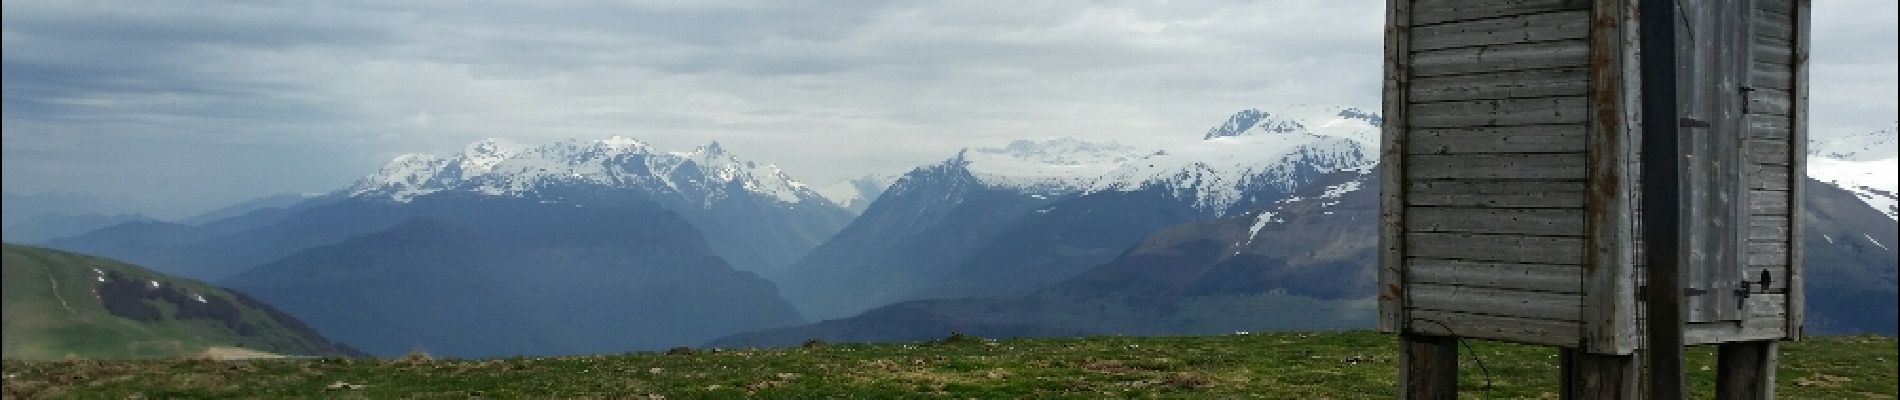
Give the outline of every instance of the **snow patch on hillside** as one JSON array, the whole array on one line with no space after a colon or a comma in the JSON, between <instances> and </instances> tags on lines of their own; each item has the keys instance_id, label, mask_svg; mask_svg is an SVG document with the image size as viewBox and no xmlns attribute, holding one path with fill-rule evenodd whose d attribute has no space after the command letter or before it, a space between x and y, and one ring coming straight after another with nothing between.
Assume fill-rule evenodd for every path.
<instances>
[{"instance_id":1,"label":"snow patch on hillside","mask_svg":"<svg viewBox=\"0 0 1900 400\"><path fill-rule=\"evenodd\" d=\"M1149 153L1133 147L1111 142L1093 142L1067 137L1043 140L1016 140L1002 148L971 148L960 154L970 174L986 186L1017 189L1031 194L1064 194L1078 192L1088 188L1095 179L1121 165Z\"/></svg>"},{"instance_id":2,"label":"snow patch on hillside","mask_svg":"<svg viewBox=\"0 0 1900 400\"><path fill-rule=\"evenodd\" d=\"M1809 155L1844 161L1873 161L1900 158L1900 144L1896 140L1900 127L1891 124L1885 128L1861 134L1827 139L1810 138Z\"/></svg>"},{"instance_id":3,"label":"snow patch on hillside","mask_svg":"<svg viewBox=\"0 0 1900 400\"><path fill-rule=\"evenodd\" d=\"M1895 171L1900 168L1900 158L1891 158L1863 161L1843 160L1817 156L1808 158L1808 175L1816 180L1836 186L1848 191L1867 204L1890 218L1900 220L1900 172Z\"/></svg>"}]
</instances>

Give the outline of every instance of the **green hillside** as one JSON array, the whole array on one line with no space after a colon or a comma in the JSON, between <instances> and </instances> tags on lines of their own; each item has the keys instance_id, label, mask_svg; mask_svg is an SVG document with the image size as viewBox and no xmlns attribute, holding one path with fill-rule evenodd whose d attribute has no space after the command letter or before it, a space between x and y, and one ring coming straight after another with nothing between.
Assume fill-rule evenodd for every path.
<instances>
[{"instance_id":1,"label":"green hillside","mask_svg":"<svg viewBox=\"0 0 1900 400\"><path fill-rule=\"evenodd\" d=\"M1113 337L989 340L958 336L928 343L858 344L810 344L804 347L760 350L679 350L666 353L491 359L303 359L226 362L191 360L5 362L7 397L144 398L820 398L1286 398L1391 398L1396 394L1395 337L1366 331L1321 333L1279 333L1194 337ZM1781 346L1778 391L1783 399L1895 398L1896 394L1896 341L1890 337L1818 337ZM1557 352L1551 348L1473 341L1490 380L1461 349L1461 389L1468 398L1557 398ZM1686 363L1690 390L1705 399L1713 395L1713 347L1692 348Z\"/></svg>"},{"instance_id":2,"label":"green hillside","mask_svg":"<svg viewBox=\"0 0 1900 400\"><path fill-rule=\"evenodd\" d=\"M200 356L217 347L217 353L243 353L247 350L286 355L327 355L352 354L356 351L327 341L291 317L240 294L195 281L171 277L139 267L101 258L30 246L4 244L4 280L4 359L137 358Z\"/></svg>"}]
</instances>

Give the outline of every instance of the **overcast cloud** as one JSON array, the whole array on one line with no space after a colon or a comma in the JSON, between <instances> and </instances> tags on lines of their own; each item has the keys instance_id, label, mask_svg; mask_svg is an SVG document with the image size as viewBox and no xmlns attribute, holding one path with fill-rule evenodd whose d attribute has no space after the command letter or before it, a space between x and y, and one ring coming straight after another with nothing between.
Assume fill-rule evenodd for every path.
<instances>
[{"instance_id":1,"label":"overcast cloud","mask_svg":"<svg viewBox=\"0 0 1900 400\"><path fill-rule=\"evenodd\" d=\"M1013 138L1063 136L1146 145L1194 137L1238 109L1300 103L1378 107L1383 1L1187 1L1141 2L1001 1L888 2L796 1L319 1L94 1L8 0L0 11L4 24L4 190L11 192L72 191L140 201L152 212L173 217L267 194L338 189L402 152L449 153L480 137L502 137L530 143L623 135L681 151L715 139L748 159L777 163L812 184L869 173L896 173L947 157L963 146L995 145ZM1896 3L1890 0L1816 1L1812 124L1817 137L1875 130L1896 120Z\"/></svg>"}]
</instances>

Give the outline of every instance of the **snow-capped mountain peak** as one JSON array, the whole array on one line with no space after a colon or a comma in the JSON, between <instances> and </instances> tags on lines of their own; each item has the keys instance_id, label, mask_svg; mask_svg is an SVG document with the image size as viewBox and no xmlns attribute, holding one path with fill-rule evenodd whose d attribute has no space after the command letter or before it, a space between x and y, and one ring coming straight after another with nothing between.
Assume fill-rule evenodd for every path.
<instances>
[{"instance_id":1,"label":"snow-capped mountain peak","mask_svg":"<svg viewBox=\"0 0 1900 400\"><path fill-rule=\"evenodd\" d=\"M615 136L599 140L563 140L530 148L502 139L486 139L466 145L462 152L448 158L416 154L398 157L377 173L361 180L346 191L352 197L408 202L421 195L445 191L457 191L500 196L535 196L544 188L574 186L640 190L656 196L680 196L690 202L705 205L734 195L726 190L732 186L770 200L787 204L827 200L774 165L741 160L715 142L687 152L658 153L648 144L632 138Z\"/></svg>"},{"instance_id":2,"label":"snow-capped mountain peak","mask_svg":"<svg viewBox=\"0 0 1900 400\"><path fill-rule=\"evenodd\" d=\"M1247 109L1232 115L1227 121L1220 125L1212 128L1205 134L1204 139L1250 135L1304 132L1307 128L1299 122L1278 116L1256 109Z\"/></svg>"},{"instance_id":3,"label":"snow-capped mountain peak","mask_svg":"<svg viewBox=\"0 0 1900 400\"><path fill-rule=\"evenodd\" d=\"M1290 191L1318 174L1363 166L1373 161L1372 154L1376 154L1377 116L1354 108L1291 106L1280 112L1267 112L1256 109L1243 110L1208 132L1202 140L1162 151L1124 164L1099 178L1088 192L1162 189L1177 198L1192 201L1197 209L1218 215L1232 210L1235 205L1255 201L1249 193L1263 191Z\"/></svg>"},{"instance_id":4,"label":"snow-capped mountain peak","mask_svg":"<svg viewBox=\"0 0 1900 400\"><path fill-rule=\"evenodd\" d=\"M361 179L345 190L350 196L376 196L387 197L400 202L406 202L416 196L432 192L429 188L429 181L441 172L448 160L425 154L404 154L394 158L376 173Z\"/></svg>"},{"instance_id":5,"label":"snow-capped mountain peak","mask_svg":"<svg viewBox=\"0 0 1900 400\"><path fill-rule=\"evenodd\" d=\"M1376 153L1379 145L1379 134L1382 118L1375 113L1354 107L1295 104L1273 108L1271 112L1258 109L1246 109L1232 115L1223 123L1208 130L1202 139L1206 140L1233 137L1309 134L1320 136L1345 138L1356 142L1369 153Z\"/></svg>"}]
</instances>

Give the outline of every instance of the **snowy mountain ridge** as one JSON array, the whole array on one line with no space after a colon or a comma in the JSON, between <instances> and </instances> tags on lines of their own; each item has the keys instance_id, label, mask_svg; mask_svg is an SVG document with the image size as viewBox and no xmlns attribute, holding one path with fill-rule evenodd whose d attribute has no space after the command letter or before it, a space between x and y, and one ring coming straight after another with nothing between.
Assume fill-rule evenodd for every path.
<instances>
[{"instance_id":1,"label":"snowy mountain ridge","mask_svg":"<svg viewBox=\"0 0 1900 400\"><path fill-rule=\"evenodd\" d=\"M1896 139L1900 134L1900 122L1875 131L1824 140L1812 139L1808 150L1809 155L1844 161L1869 161L1900 158L1900 145Z\"/></svg>"},{"instance_id":2,"label":"snowy mountain ridge","mask_svg":"<svg viewBox=\"0 0 1900 400\"><path fill-rule=\"evenodd\" d=\"M741 160L715 142L686 152L659 152L642 141L616 136L605 139L588 141L569 139L532 147L500 139L486 139L469 144L461 152L447 158L415 153L397 157L376 173L361 179L342 192L348 196L406 203L421 195L446 191L458 191L497 196L527 197L544 188L569 185L640 189L656 195L673 195L710 208L711 203L734 194L727 189L736 188L786 205L812 201L831 202L775 165Z\"/></svg>"},{"instance_id":3,"label":"snowy mountain ridge","mask_svg":"<svg viewBox=\"0 0 1900 400\"><path fill-rule=\"evenodd\" d=\"M1379 116L1356 108L1292 105L1268 112L1257 109L1241 110L1207 131L1200 140L1190 139L1162 150L1146 150L1110 142L1094 142L1072 138L1014 141L1003 147L967 148L944 162L917 168L898 181L890 190L903 191L914 185L907 180L952 179L948 174L966 174L978 184L1043 196L1161 189L1171 196L1192 203L1195 208L1219 216L1243 201L1269 199L1249 199L1247 193L1261 189L1294 190L1304 177L1363 166L1376 161Z\"/></svg>"},{"instance_id":4,"label":"snowy mountain ridge","mask_svg":"<svg viewBox=\"0 0 1900 400\"><path fill-rule=\"evenodd\" d=\"M1847 190L1876 210L1893 219L1900 220L1900 170L1900 149L1896 149L1896 127L1891 125L1886 128L1862 134L1828 140L1810 140L1807 174L1812 178Z\"/></svg>"},{"instance_id":5,"label":"snowy mountain ridge","mask_svg":"<svg viewBox=\"0 0 1900 400\"><path fill-rule=\"evenodd\" d=\"M1017 140L1001 148L968 148L957 156L978 182L992 187L1015 188L1029 193L1050 195L1075 193L1085 189L1098 177L1122 164L1136 159L1148 153L1137 148L1112 142L1092 142L1067 137L1042 140Z\"/></svg>"},{"instance_id":6,"label":"snowy mountain ridge","mask_svg":"<svg viewBox=\"0 0 1900 400\"><path fill-rule=\"evenodd\" d=\"M1224 123L1209 130L1203 140L1179 146L1124 164L1096 180L1088 192L1125 191L1162 188L1177 198L1193 200L1196 208L1218 214L1243 201L1250 189L1270 188L1291 192L1300 182L1299 177L1360 167L1376 162L1379 117L1351 107L1318 107L1294 105L1279 113L1270 113L1255 109L1243 110L1233 115Z\"/></svg>"},{"instance_id":7,"label":"snowy mountain ridge","mask_svg":"<svg viewBox=\"0 0 1900 400\"><path fill-rule=\"evenodd\" d=\"M1218 137L1156 154L1124 165L1098 179L1089 192L1128 191L1161 188L1177 198L1192 200L1197 209L1219 214L1243 200L1249 190L1265 187L1291 192L1301 183L1297 176L1328 173L1366 165L1375 159L1359 143L1351 140L1296 131L1267 136Z\"/></svg>"},{"instance_id":8,"label":"snowy mountain ridge","mask_svg":"<svg viewBox=\"0 0 1900 400\"><path fill-rule=\"evenodd\" d=\"M1256 109L1243 110L1233 115L1224 123L1209 129L1202 139L1207 140L1231 137L1270 136L1281 134L1303 133L1321 136L1344 138L1356 142L1370 153L1377 153L1382 118L1375 113L1349 106L1319 106L1303 104L1275 107L1273 113Z\"/></svg>"}]
</instances>

